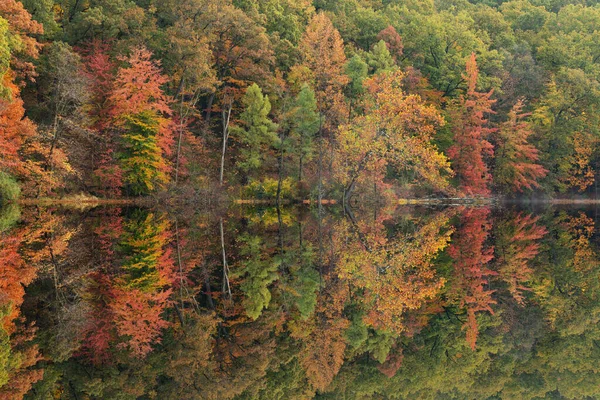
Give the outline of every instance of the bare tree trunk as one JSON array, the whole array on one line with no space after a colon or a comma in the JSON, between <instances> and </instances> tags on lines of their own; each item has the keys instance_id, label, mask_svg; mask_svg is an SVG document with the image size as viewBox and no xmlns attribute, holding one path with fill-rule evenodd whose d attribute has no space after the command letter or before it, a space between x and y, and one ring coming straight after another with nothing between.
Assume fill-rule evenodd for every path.
<instances>
[{"instance_id":1,"label":"bare tree trunk","mask_svg":"<svg viewBox=\"0 0 600 400\"><path fill-rule=\"evenodd\" d=\"M281 193L283 177L283 167L284 159L283 161L284 154L283 145L281 145L280 153L278 159L278 183L276 195L276 204L278 209L278 211L281 204Z\"/></svg>"},{"instance_id":2,"label":"bare tree trunk","mask_svg":"<svg viewBox=\"0 0 600 400\"><path fill-rule=\"evenodd\" d=\"M224 295L226 294L230 301L232 297L231 290L228 273L229 269L228 267L226 254L225 247L224 235L223 220L221 217L219 224L220 229L221 247L222 251L223 271L223 286L222 290Z\"/></svg>"},{"instance_id":3,"label":"bare tree trunk","mask_svg":"<svg viewBox=\"0 0 600 400\"><path fill-rule=\"evenodd\" d=\"M323 119L321 115L320 121L319 134L319 147L318 170L318 205L320 209L322 202L322 182L323 152L322 148L323 146L323 142L322 123Z\"/></svg>"},{"instance_id":4,"label":"bare tree trunk","mask_svg":"<svg viewBox=\"0 0 600 400\"><path fill-rule=\"evenodd\" d=\"M229 127L230 119L232 108L232 100L230 100L228 104L227 110L223 109L222 114L223 119L222 124L223 124L222 141L222 148L220 170L219 183L221 187L223 184L224 170L225 156L228 138L229 136Z\"/></svg>"}]
</instances>

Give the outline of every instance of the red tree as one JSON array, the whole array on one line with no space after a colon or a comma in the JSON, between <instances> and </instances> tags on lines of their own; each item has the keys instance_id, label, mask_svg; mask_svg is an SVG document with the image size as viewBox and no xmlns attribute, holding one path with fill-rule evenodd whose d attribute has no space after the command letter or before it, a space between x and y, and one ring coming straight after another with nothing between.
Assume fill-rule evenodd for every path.
<instances>
[{"instance_id":1,"label":"red tree","mask_svg":"<svg viewBox=\"0 0 600 400\"><path fill-rule=\"evenodd\" d=\"M488 195L490 191L488 185L491 178L485 160L485 156L492 156L493 152L492 146L487 140L488 136L496 130L486 127L487 123L486 114L493 113L491 107L495 100L491 100L492 91L485 93L481 93L476 90L478 71L475 54L473 52L466 65L466 73L463 77L467 82L467 92L456 101L450 112L452 119L452 125L454 144L449 148L448 153L454 169L457 173L460 183L460 189L467 195Z\"/></svg>"},{"instance_id":2,"label":"red tree","mask_svg":"<svg viewBox=\"0 0 600 400\"><path fill-rule=\"evenodd\" d=\"M403 44L401 36L398 33L393 26L389 25L377 34L377 41L384 40L388 49L393 57L397 61L402 56L403 52Z\"/></svg>"},{"instance_id":3,"label":"red tree","mask_svg":"<svg viewBox=\"0 0 600 400\"><path fill-rule=\"evenodd\" d=\"M475 349L479 331L477 326L476 313L482 311L487 311L493 314L491 305L496 303L492 298L493 291L487 288L489 276L497 274L488 268L488 264L493 258L493 246L487 246L486 242L491 226L488 220L490 210L485 208L473 208L464 210L460 218L460 223L448 252L454 261L453 265L454 269L453 278L449 293L450 298L458 302L459 306L467 310L467 320L464 327L467 331L467 341L471 348Z\"/></svg>"}]
</instances>

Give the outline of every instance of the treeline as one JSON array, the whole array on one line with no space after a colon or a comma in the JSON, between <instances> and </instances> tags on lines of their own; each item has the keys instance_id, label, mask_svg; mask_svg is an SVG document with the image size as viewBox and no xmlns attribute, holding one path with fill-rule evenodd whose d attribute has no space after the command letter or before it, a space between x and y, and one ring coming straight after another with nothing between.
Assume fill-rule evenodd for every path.
<instances>
[{"instance_id":1,"label":"treeline","mask_svg":"<svg viewBox=\"0 0 600 400\"><path fill-rule=\"evenodd\" d=\"M85 192L102 196L143 195L176 188L194 189L224 186L240 188L243 195L274 198L343 197L373 189L378 193L486 196L492 193L513 194L538 190L548 194L592 190L599 159L597 150L600 48L595 30L600 22L600 7L593 1L532 0L488 1L226 0L4 0L0 6L0 147L0 184L5 197L15 196L15 178L29 197Z\"/></svg>"}]
</instances>

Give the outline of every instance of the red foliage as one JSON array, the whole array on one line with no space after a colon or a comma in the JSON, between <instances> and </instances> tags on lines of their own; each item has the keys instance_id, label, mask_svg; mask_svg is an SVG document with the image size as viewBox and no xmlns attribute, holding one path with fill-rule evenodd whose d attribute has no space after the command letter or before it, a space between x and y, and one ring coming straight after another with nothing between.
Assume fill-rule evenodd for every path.
<instances>
[{"instance_id":1,"label":"red foliage","mask_svg":"<svg viewBox=\"0 0 600 400\"><path fill-rule=\"evenodd\" d=\"M169 297L172 291L168 290L155 293L146 293L138 289L131 289L115 288L112 293L114 297L110 306L111 310L114 314L115 318L115 324L118 335L125 339L124 343L118 345L129 350L137 357L143 357L152 350L152 345L160 342L162 330L170 324L162 318L162 314L169 303Z\"/></svg>"},{"instance_id":2,"label":"red foliage","mask_svg":"<svg viewBox=\"0 0 600 400\"><path fill-rule=\"evenodd\" d=\"M111 121L110 117L111 113L111 104L109 100L113 90L113 83L117 68L116 64L111 59L109 53L110 49L110 45L99 41L93 41L84 52L87 53L84 57L84 73L90 82L91 104L91 108L88 113L92 118L92 127L97 130L101 131L107 128Z\"/></svg>"},{"instance_id":3,"label":"red foliage","mask_svg":"<svg viewBox=\"0 0 600 400\"><path fill-rule=\"evenodd\" d=\"M384 40L388 49L393 57L397 61L402 56L403 52L403 46L402 39L393 26L389 25L377 34L377 41Z\"/></svg>"},{"instance_id":4,"label":"red foliage","mask_svg":"<svg viewBox=\"0 0 600 400\"><path fill-rule=\"evenodd\" d=\"M461 308L467 308L467 321L465 325L467 332L467 340L471 348L475 350L478 333L478 328L475 314L480 311L487 311L493 314L491 305L497 303L492 298L493 291L487 288L489 276L497 274L486 267L493 258L493 246L487 246L486 242L491 226L488 220L490 210L485 208L471 208L463 211L460 220L460 225L447 252L454 261L453 265L454 269L453 279L449 294L451 298L458 301Z\"/></svg>"},{"instance_id":5,"label":"red foliage","mask_svg":"<svg viewBox=\"0 0 600 400\"><path fill-rule=\"evenodd\" d=\"M87 293L89 300L91 310L86 319L87 324L82 333L83 337L83 342L79 355L83 356L95 365L104 364L110 361L110 345L115 339L112 322L114 318L112 311L108 305L111 301L112 295L110 278L105 273L95 273L90 276L91 282Z\"/></svg>"},{"instance_id":6,"label":"red foliage","mask_svg":"<svg viewBox=\"0 0 600 400\"><path fill-rule=\"evenodd\" d=\"M118 71L110 98L113 107L111 111L113 117L118 119L124 115L135 115L145 111L151 110L158 113L171 114L171 110L169 106L170 98L163 93L161 88L169 79L165 76L161 74L160 62L151 60L152 53L143 47L139 47L134 49L129 57L121 59L130 66L121 68Z\"/></svg>"},{"instance_id":7,"label":"red foliage","mask_svg":"<svg viewBox=\"0 0 600 400\"><path fill-rule=\"evenodd\" d=\"M491 192L488 186L491 179L484 157L493 155L493 147L486 139L495 129L486 127L488 121L484 115L493 113L491 106L496 101L491 99L492 91L485 93L477 92L476 88L478 73L475 54L473 52L466 66L466 74L464 78L467 82L467 93L459 98L451 111L453 126L453 134L454 143L448 150L448 154L460 180L460 189L467 195L487 195Z\"/></svg>"}]
</instances>

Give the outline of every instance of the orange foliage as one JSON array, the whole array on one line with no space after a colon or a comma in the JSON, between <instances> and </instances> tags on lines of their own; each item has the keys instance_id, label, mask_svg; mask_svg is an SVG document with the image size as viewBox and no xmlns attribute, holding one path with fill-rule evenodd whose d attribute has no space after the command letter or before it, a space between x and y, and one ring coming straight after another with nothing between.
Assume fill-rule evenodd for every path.
<instances>
[{"instance_id":1,"label":"orange foliage","mask_svg":"<svg viewBox=\"0 0 600 400\"><path fill-rule=\"evenodd\" d=\"M529 264L535 257L538 253L540 244L538 242L547 232L543 226L536 225L539 217L525 216L520 214L499 225L497 236L498 267L499 278L508 284L508 290L514 298L519 304L523 304L523 291L530 290L523 284L532 279L533 271Z\"/></svg>"},{"instance_id":2,"label":"orange foliage","mask_svg":"<svg viewBox=\"0 0 600 400\"><path fill-rule=\"evenodd\" d=\"M490 190L488 186L491 179L484 157L493 155L493 147L487 140L490 133L494 132L494 129L486 127L487 123L486 115L493 112L491 108L495 101L491 99L492 91L485 93L481 93L476 90L478 71L475 54L473 52L466 65L466 75L462 77L467 81L467 92L456 101L450 112L452 117L452 125L454 144L448 149L448 154L452 162L453 169L457 172L460 182L460 189L467 195L490 195Z\"/></svg>"},{"instance_id":3,"label":"orange foliage","mask_svg":"<svg viewBox=\"0 0 600 400\"><path fill-rule=\"evenodd\" d=\"M355 118L349 125L340 127L336 137L338 152L335 161L335 169L339 179L351 190L363 171L369 171L381 180L385 175L388 164L402 171L411 170L416 172L416 177L425 181L438 191L449 191L449 185L444 173L450 176L452 172L446 158L431 142L437 128L445 122L435 107L426 105L418 95L408 95L402 90L404 74L399 71L389 73L382 73L364 81L363 85L367 89L368 95L364 105L366 113Z\"/></svg>"},{"instance_id":4,"label":"orange foliage","mask_svg":"<svg viewBox=\"0 0 600 400\"><path fill-rule=\"evenodd\" d=\"M572 187L576 187L579 191L583 191L594 183L594 171L590 164L593 151L598 141L598 139L589 134L578 132L573 133L573 141L574 151L571 162L571 168L565 181Z\"/></svg>"},{"instance_id":5,"label":"orange foliage","mask_svg":"<svg viewBox=\"0 0 600 400\"><path fill-rule=\"evenodd\" d=\"M299 44L299 49L301 53L304 65L310 70L314 80L314 88L319 112L326 116L325 123L328 129L334 129L347 114L342 88L349 82L349 78L344 74L344 68L346 61L343 42L340 34L334 27L330 19L323 13L318 13L311 20Z\"/></svg>"},{"instance_id":6,"label":"orange foliage","mask_svg":"<svg viewBox=\"0 0 600 400\"><path fill-rule=\"evenodd\" d=\"M20 152L26 140L32 138L35 134L35 126L29 119L25 117L25 111L23 107L23 102L19 95L19 89L13 82L13 74L9 72L4 76L2 85L10 90L11 94L10 99L4 99L0 98L0 150L0 169L5 169L16 173L19 172L23 173L23 166L20 160Z\"/></svg>"},{"instance_id":7,"label":"orange foliage","mask_svg":"<svg viewBox=\"0 0 600 400\"><path fill-rule=\"evenodd\" d=\"M24 60L24 58L37 58L42 45L34 38L29 35L38 35L43 33L43 25L32 19L32 17L21 2L16 0L2 0L0 3L0 16L9 21L9 31L14 37L12 45L14 46L12 64L13 68L18 71L31 77L35 76L33 63Z\"/></svg>"},{"instance_id":8,"label":"orange foliage","mask_svg":"<svg viewBox=\"0 0 600 400\"><path fill-rule=\"evenodd\" d=\"M482 311L487 311L493 314L491 305L496 303L492 296L494 291L487 289L488 277L497 274L488 268L488 264L493 258L493 246L487 246L486 243L491 226L488 220L490 210L486 208L470 208L463 211L460 218L460 224L448 250L448 254L452 257L454 270L452 283L449 290L449 298L458 301L459 307L467 309L467 321L464 326L467 331L467 341L471 348L475 349L479 331L477 326L476 313Z\"/></svg>"}]
</instances>

